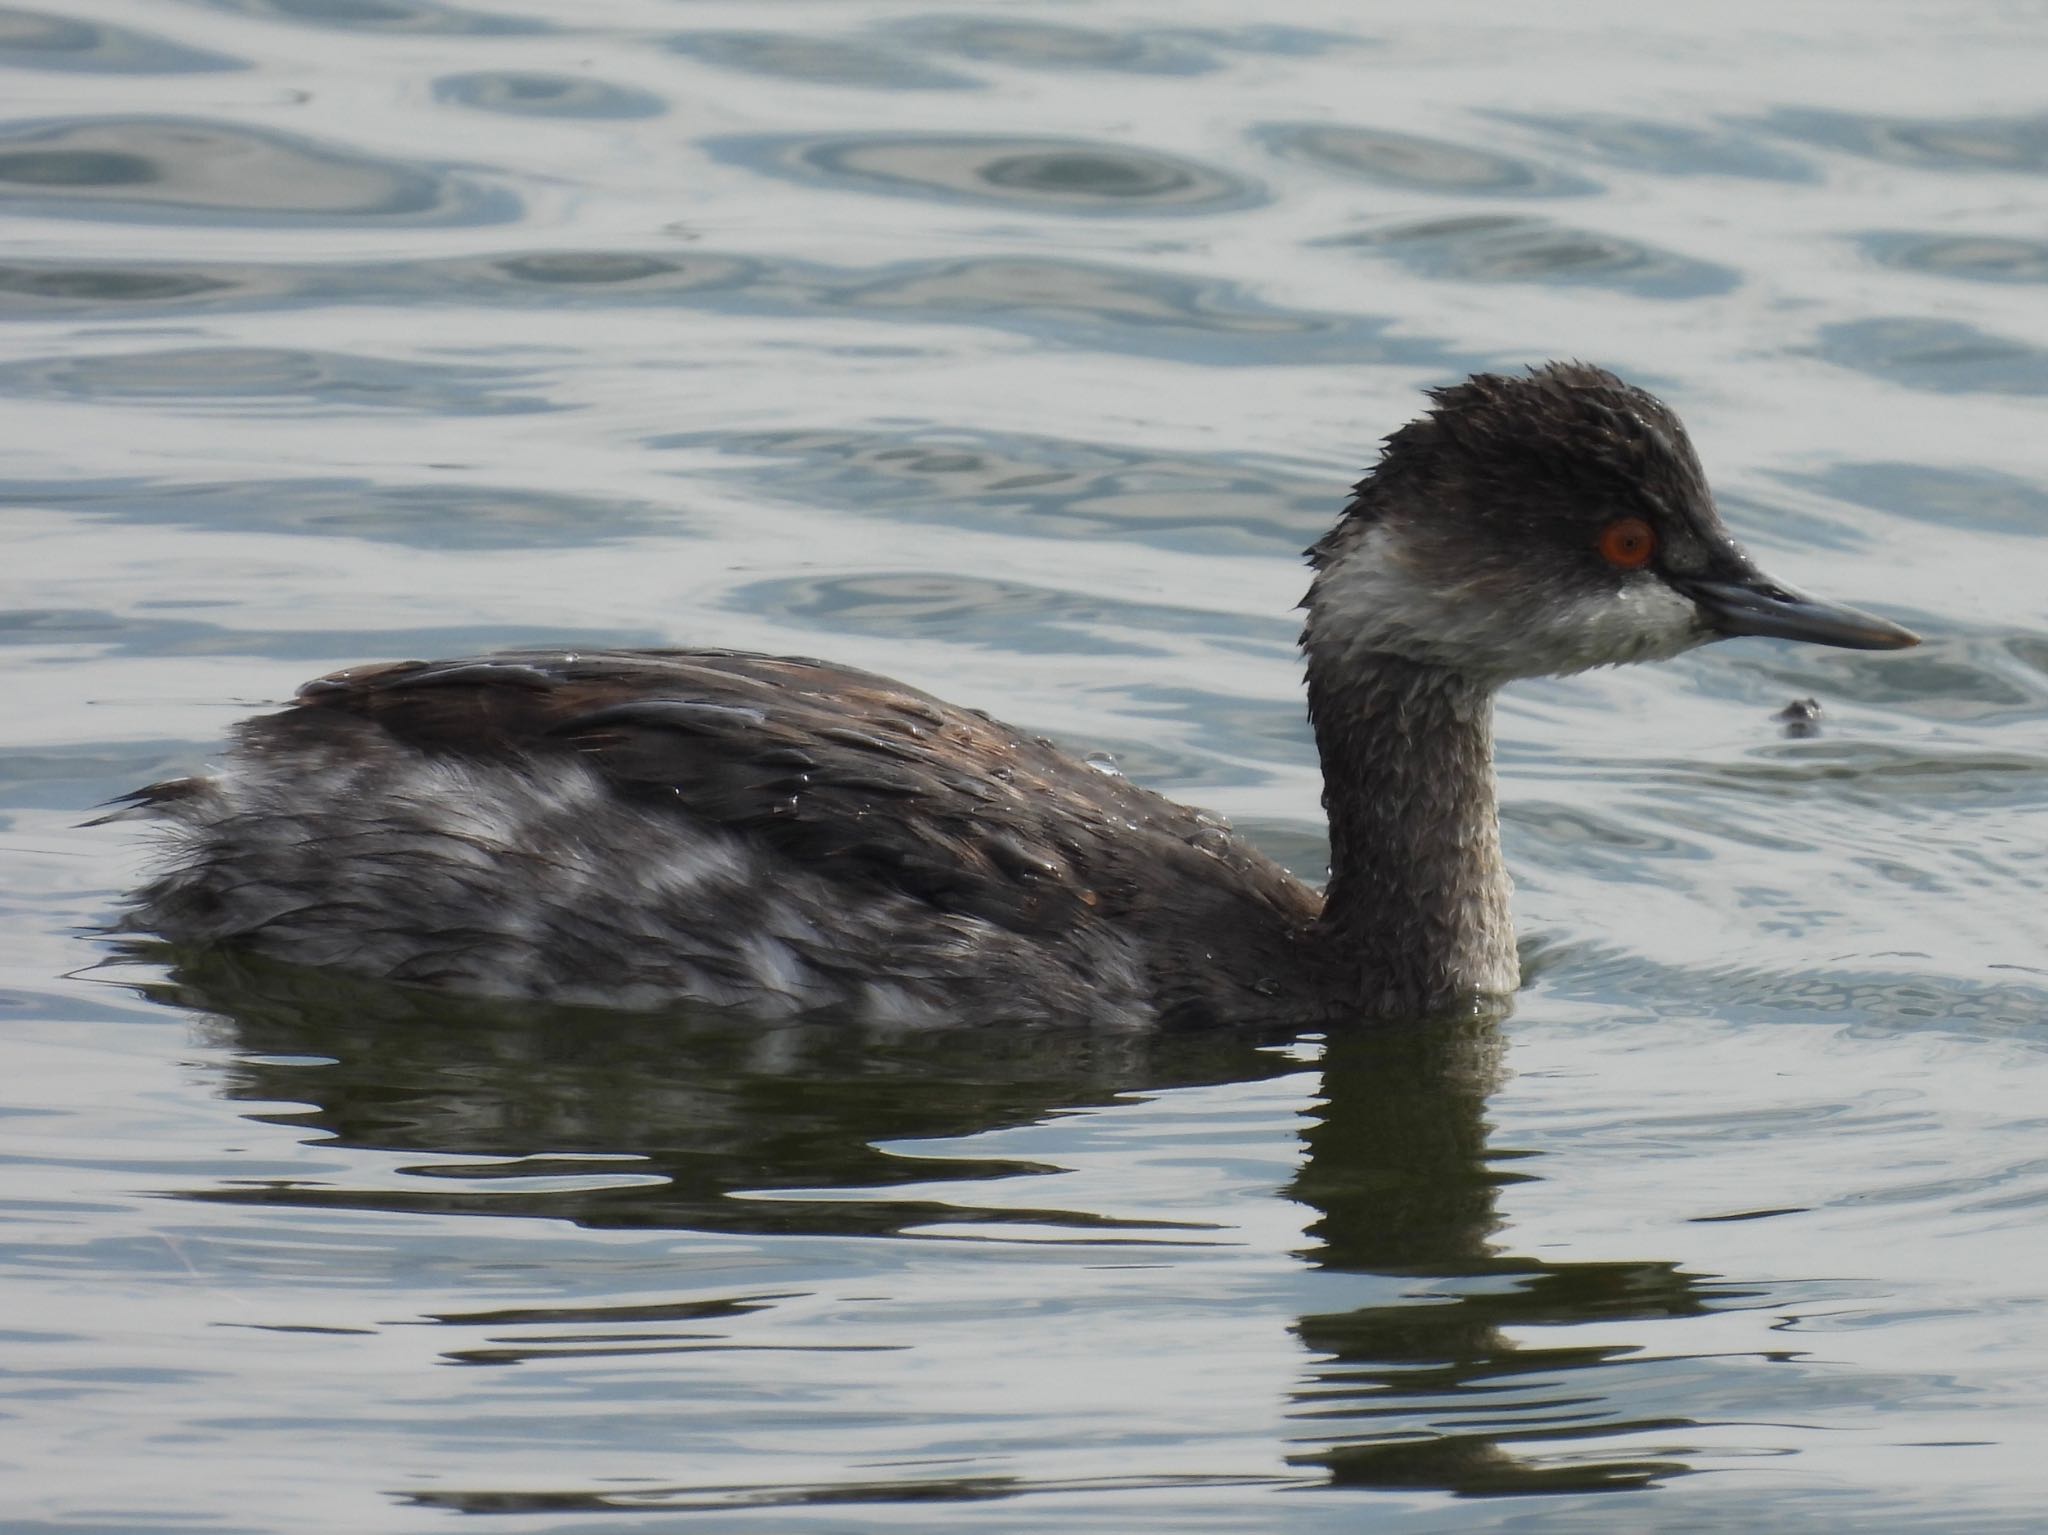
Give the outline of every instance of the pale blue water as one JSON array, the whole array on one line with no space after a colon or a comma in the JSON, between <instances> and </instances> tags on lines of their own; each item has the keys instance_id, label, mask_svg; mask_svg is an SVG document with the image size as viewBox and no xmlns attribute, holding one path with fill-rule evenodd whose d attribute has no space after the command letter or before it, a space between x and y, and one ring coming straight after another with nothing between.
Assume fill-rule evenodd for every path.
<instances>
[{"instance_id":1,"label":"pale blue water","mask_svg":"<svg viewBox=\"0 0 2048 1535\"><path fill-rule=\"evenodd\" d=\"M2041 851L2048 837L2047 125L2039 93L2048 17L1993 0L1704 8L1101 0L1058 6L652 0L41 0L0 24L0 1527L28 1531L436 1530L495 1514L521 1530L2028 1531L2048 1493L2048 1018ZM1532 979L1504 1026L1260 1048L1228 1040L917 1039L449 1006L277 971L106 966L88 927L143 865L132 836L77 826L98 800L207 759L232 720L334 665L516 643L713 643L837 656L991 709L1230 815L1301 870L1320 864L1318 791L1292 652L1300 551L1425 384L1565 354L1601 361L1664 393L1691 423L1733 524L1775 572L1922 628L1925 647L1887 657L1733 643L1669 665L1518 688L1501 713L1505 816ZM1773 714L1805 696L1824 707L1818 735L1792 737Z\"/></svg>"}]
</instances>

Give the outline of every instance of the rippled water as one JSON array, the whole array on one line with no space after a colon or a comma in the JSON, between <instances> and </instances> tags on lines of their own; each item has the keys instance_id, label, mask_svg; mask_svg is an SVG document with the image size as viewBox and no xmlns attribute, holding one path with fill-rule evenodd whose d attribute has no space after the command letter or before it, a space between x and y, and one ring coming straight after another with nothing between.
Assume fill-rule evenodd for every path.
<instances>
[{"instance_id":1,"label":"rippled water","mask_svg":"<svg viewBox=\"0 0 2048 1535\"><path fill-rule=\"evenodd\" d=\"M49 0L0 8L0 697L0 1415L9 1529L419 1531L496 1513L527 1529L2033 1530L2048 1402L2048 991L2041 953L2048 712L2041 395L2048 392L2048 139L2039 8L1977 0L1702 8L1104 0L1054 7L696 0ZM1299 869L1320 865L1318 790L1291 651L1302 547L1425 383L1560 354L1599 359L1664 392L1692 423L1733 523L1774 571L1913 623L1929 643L1894 657L1729 644L1665 666L1520 687L1503 705L1501 759L1531 983L1507 1023L1310 1041L860 1038L841 1030L454 1006L260 966L116 964L86 935L142 863L130 837L76 826L97 800L206 759L230 720L333 665L514 643L711 643L832 654L985 706L1229 814ZM1775 716L1817 698L1817 731Z\"/></svg>"}]
</instances>

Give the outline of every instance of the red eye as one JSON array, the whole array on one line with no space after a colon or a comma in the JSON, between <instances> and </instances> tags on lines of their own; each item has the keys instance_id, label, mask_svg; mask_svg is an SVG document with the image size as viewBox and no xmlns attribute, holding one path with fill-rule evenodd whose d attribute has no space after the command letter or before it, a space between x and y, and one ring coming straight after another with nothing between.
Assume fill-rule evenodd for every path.
<instances>
[{"instance_id":1,"label":"red eye","mask_svg":"<svg viewBox=\"0 0 2048 1535\"><path fill-rule=\"evenodd\" d=\"M1612 566L1627 570L1641 569L1650 562L1656 550L1656 536L1651 526L1641 518L1630 517L1617 520L1604 529L1599 540L1599 551Z\"/></svg>"}]
</instances>

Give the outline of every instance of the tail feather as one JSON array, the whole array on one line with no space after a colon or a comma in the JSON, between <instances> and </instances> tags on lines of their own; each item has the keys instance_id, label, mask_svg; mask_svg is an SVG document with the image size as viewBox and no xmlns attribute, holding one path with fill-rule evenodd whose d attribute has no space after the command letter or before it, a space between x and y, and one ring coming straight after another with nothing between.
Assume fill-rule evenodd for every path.
<instances>
[{"instance_id":1,"label":"tail feather","mask_svg":"<svg viewBox=\"0 0 2048 1535\"><path fill-rule=\"evenodd\" d=\"M204 778L186 777L150 784L102 803L116 808L79 824L84 827L94 827L117 822L167 817L175 819L182 818L190 811L192 802L207 795L213 788L212 782Z\"/></svg>"}]
</instances>

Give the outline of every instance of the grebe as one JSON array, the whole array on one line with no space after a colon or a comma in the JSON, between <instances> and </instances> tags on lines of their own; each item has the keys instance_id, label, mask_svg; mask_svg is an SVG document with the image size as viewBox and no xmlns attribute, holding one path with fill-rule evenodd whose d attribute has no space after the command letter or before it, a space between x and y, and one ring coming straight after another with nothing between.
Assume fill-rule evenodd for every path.
<instances>
[{"instance_id":1,"label":"grebe","mask_svg":"<svg viewBox=\"0 0 2048 1535\"><path fill-rule=\"evenodd\" d=\"M1662 402L1593 366L1553 362L1521 378L1483 374L1431 393L1433 408L1391 436L1332 531L1313 546L1302 646L1330 825L1330 880L1319 894L1217 822L1006 726L893 681L819 661L716 650L524 651L343 670L305 685L289 708L242 723L222 772L139 789L117 814L163 816L173 833L165 870L132 897L123 928L465 993L641 1008L694 999L775 1017L833 1008L876 1019L1071 1021L1126 1027L1249 1020L1309 1023L1434 1011L1513 991L1519 975L1496 814L1491 728L1494 693L1508 680L1672 656L1719 637L1758 634L1868 650L1911 646L1917 637L1884 619L1809 598L1764 577L1723 527L1685 430Z\"/></svg>"}]
</instances>

